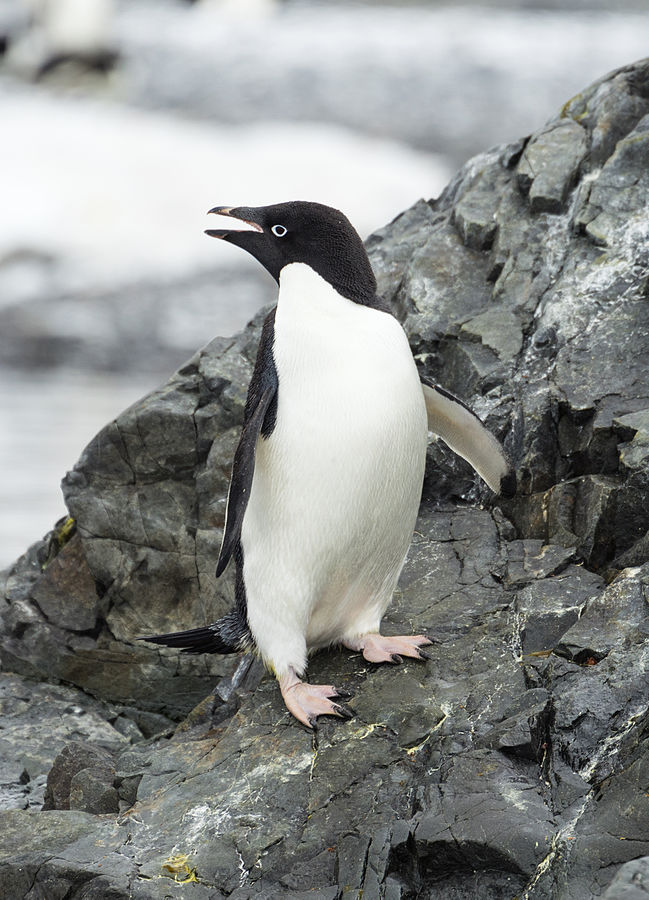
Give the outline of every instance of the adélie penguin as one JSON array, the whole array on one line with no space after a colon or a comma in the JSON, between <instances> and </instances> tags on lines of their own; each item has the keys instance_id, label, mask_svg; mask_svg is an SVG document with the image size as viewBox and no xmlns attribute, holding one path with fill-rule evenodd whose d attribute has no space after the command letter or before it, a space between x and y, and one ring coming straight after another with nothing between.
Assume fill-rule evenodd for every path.
<instances>
[{"instance_id":1,"label":"ad\u00e9lie penguin","mask_svg":"<svg viewBox=\"0 0 649 900\"><path fill-rule=\"evenodd\" d=\"M232 558L236 567L236 608L212 624L187 631L143 638L193 653L256 651L277 677L286 707L299 721L312 728L318 715L350 715L341 701L350 695L331 686L303 682L309 653L336 643L357 652L373 663L398 662L403 657L426 658L427 635L383 636L379 628L406 558L420 502L429 428L472 464L492 489L511 494L515 478L499 443L466 406L441 388L422 384L403 329L376 293L376 281L361 239L342 212L317 203L296 201L263 207L216 207L209 211L245 223L248 228L208 230L207 234L244 248L264 266L280 285L277 304L266 318L246 402L242 432L234 458L223 539L215 574L221 575Z\"/></svg>"}]
</instances>

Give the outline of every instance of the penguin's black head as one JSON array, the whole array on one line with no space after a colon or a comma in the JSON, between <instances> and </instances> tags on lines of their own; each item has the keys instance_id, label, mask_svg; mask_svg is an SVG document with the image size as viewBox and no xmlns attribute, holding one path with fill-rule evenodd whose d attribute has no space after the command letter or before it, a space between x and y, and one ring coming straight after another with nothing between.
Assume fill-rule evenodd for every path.
<instances>
[{"instance_id":1,"label":"penguin's black head","mask_svg":"<svg viewBox=\"0 0 649 900\"><path fill-rule=\"evenodd\" d=\"M208 212L236 219L252 226L251 230L222 229L205 231L208 235L222 239L245 249L259 261L279 283L282 268L292 263L304 263L312 268L342 295L356 302L367 305L376 305L376 282L361 239L344 214L337 210L321 204L301 201L294 201L263 207L215 207Z\"/></svg>"}]
</instances>

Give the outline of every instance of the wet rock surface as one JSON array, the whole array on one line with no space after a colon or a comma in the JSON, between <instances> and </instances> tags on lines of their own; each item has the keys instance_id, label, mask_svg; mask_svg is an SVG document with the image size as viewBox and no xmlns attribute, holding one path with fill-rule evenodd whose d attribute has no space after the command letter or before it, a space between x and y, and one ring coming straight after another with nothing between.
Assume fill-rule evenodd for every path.
<instances>
[{"instance_id":1,"label":"wet rock surface","mask_svg":"<svg viewBox=\"0 0 649 900\"><path fill-rule=\"evenodd\" d=\"M64 522L5 573L0 652L6 701L1 732L0 897L148 898L191 897L535 898L635 897L644 888L649 852L649 661L649 371L648 238L649 62L610 75L572 99L556 119L527 139L472 159L435 203L420 202L368 241L381 289L403 321L422 372L466 399L504 441L519 476L517 497L496 503L439 441L431 443L420 516L406 567L385 622L386 632L427 631L436 641L430 661L375 668L357 655L333 650L313 657L311 678L347 687L356 716L348 723L324 721L315 736L300 728L286 713L276 685L251 658L190 658L135 642L137 635L211 621L232 602L232 576L214 580L228 476L262 317L236 338L214 340L158 390L107 425L84 452L63 486L72 522Z\"/></svg>"}]
</instances>

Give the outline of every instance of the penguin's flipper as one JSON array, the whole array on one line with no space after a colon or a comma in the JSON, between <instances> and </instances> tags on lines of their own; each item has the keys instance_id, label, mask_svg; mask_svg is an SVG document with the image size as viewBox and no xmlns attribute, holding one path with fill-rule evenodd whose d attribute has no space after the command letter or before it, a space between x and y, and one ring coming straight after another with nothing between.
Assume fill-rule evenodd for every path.
<instances>
[{"instance_id":1,"label":"penguin's flipper","mask_svg":"<svg viewBox=\"0 0 649 900\"><path fill-rule=\"evenodd\" d=\"M441 438L456 453L467 461L478 473L493 491L507 497L513 496L516 489L516 480L514 471L499 442L475 414L460 400L437 385L433 386L422 382L422 387L426 405L429 430Z\"/></svg>"},{"instance_id":2,"label":"penguin's flipper","mask_svg":"<svg viewBox=\"0 0 649 900\"><path fill-rule=\"evenodd\" d=\"M242 432L234 457L227 502L225 530L216 569L217 578L223 573L240 539L242 523L249 497L253 479L257 441L260 435L267 438L273 431L276 417L278 382L272 351L274 336L274 326L275 308L266 318L247 397Z\"/></svg>"}]
</instances>

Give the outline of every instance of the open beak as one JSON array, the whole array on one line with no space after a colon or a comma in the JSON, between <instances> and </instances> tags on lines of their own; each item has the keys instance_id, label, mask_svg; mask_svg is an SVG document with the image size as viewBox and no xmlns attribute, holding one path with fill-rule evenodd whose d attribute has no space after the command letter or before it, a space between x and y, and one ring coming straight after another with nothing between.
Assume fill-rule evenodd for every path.
<instances>
[{"instance_id":1,"label":"open beak","mask_svg":"<svg viewBox=\"0 0 649 900\"><path fill-rule=\"evenodd\" d=\"M243 223L250 227L245 229L209 229L205 230L205 234L212 237L228 240L233 235L251 232L263 233L263 228L256 222L246 216L252 213L254 210L243 207L239 208L235 208L224 206L216 206L208 211L208 214L214 214L232 218Z\"/></svg>"}]
</instances>

